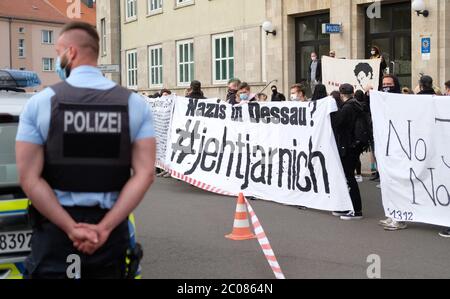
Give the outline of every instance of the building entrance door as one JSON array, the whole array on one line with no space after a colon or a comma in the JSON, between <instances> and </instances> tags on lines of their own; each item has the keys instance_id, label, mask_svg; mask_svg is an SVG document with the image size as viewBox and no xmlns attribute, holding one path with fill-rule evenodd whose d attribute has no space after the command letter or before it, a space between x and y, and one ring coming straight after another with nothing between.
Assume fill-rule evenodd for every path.
<instances>
[{"instance_id":1,"label":"building entrance door","mask_svg":"<svg viewBox=\"0 0 450 299\"><path fill-rule=\"evenodd\" d=\"M304 83L308 80L307 76L311 58L310 60L311 52L315 51L318 55L320 57L324 55L328 55L330 50L330 38L328 34L322 34L322 24L329 23L330 19L329 14L319 14L321 15L316 15L297 18L295 21L296 29L296 83Z\"/></svg>"},{"instance_id":2,"label":"building entrance door","mask_svg":"<svg viewBox=\"0 0 450 299\"><path fill-rule=\"evenodd\" d=\"M401 86L412 87L411 76L411 22L412 14L410 1L403 3L392 4L386 5L382 5L381 12L381 18L377 19L366 18L366 58L370 58L370 51L372 46L379 47L388 65L386 72L398 76Z\"/></svg>"}]
</instances>

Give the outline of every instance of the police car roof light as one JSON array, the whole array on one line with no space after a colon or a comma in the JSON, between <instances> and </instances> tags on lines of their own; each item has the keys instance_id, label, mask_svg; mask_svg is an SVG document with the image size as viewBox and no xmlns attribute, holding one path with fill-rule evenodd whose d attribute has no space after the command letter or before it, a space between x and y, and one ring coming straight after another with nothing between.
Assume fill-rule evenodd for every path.
<instances>
[{"instance_id":1,"label":"police car roof light","mask_svg":"<svg viewBox=\"0 0 450 299\"><path fill-rule=\"evenodd\" d=\"M18 88L26 88L41 85L41 81L38 76L35 72L28 71L14 70L10 70L2 69L0 72L0 89L4 89L11 90Z\"/></svg>"}]
</instances>

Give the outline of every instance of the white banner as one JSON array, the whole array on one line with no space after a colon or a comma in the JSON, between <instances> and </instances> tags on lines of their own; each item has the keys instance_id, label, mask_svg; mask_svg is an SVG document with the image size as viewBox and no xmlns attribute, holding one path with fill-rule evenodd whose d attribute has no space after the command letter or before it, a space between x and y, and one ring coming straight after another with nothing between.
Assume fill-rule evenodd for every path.
<instances>
[{"instance_id":1,"label":"white banner","mask_svg":"<svg viewBox=\"0 0 450 299\"><path fill-rule=\"evenodd\" d=\"M420 222L450 227L450 97L390 94L378 92L371 92L371 106L374 125L375 149L381 179L382 197L386 215L398 221Z\"/></svg>"},{"instance_id":2,"label":"white banner","mask_svg":"<svg viewBox=\"0 0 450 299\"><path fill-rule=\"evenodd\" d=\"M170 97L155 98L151 98L145 97L146 102L148 102L151 107L157 143L156 163L157 167L161 168L165 168L164 162L165 158L167 144L170 125L173 107L176 97L174 96L168 96Z\"/></svg>"},{"instance_id":3,"label":"white banner","mask_svg":"<svg viewBox=\"0 0 450 299\"><path fill-rule=\"evenodd\" d=\"M363 60L341 59L333 58L326 56L322 56L322 80L327 89L327 93L331 93L332 91L339 90L340 85L347 83L353 85L355 90L365 90L368 86L372 86L374 90L378 90L379 84L381 59Z\"/></svg>"},{"instance_id":4,"label":"white banner","mask_svg":"<svg viewBox=\"0 0 450 299\"><path fill-rule=\"evenodd\" d=\"M336 103L331 97L314 103L289 102L281 103L252 103L234 107L228 104L210 100L202 101L177 98L175 105L170 135L171 139L166 158L166 163L172 171L173 176L206 190L229 195L237 195L240 191L246 195L290 205L300 205L322 210L337 211L353 210L345 178L331 126L330 113L336 111Z\"/></svg>"}]
</instances>

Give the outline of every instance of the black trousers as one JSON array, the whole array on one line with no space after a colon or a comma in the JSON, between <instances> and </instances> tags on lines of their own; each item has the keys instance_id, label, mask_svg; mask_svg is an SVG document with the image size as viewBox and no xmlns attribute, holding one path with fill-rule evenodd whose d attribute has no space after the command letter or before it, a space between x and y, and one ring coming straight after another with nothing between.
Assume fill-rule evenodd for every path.
<instances>
[{"instance_id":1,"label":"black trousers","mask_svg":"<svg viewBox=\"0 0 450 299\"><path fill-rule=\"evenodd\" d=\"M126 265L125 261L126 257L126 252L129 246L129 239L128 220L121 223L111 234L106 243L91 256L83 254L73 247L73 243L64 232L55 225L44 219L37 221L33 228L33 233L31 241L31 253L25 263L25 278L32 279L68 279L67 270L70 265L67 261L68 256L74 254L79 256L80 260L81 279L119 279L124 278ZM86 208L77 207L65 209L77 223L97 224L101 221L108 211L97 208Z\"/></svg>"},{"instance_id":2,"label":"black trousers","mask_svg":"<svg viewBox=\"0 0 450 299\"><path fill-rule=\"evenodd\" d=\"M350 195L355 213L359 213L362 212L362 205L360 192L358 184L355 178L355 171L357 163L359 159L359 155L353 150L347 150L345 156L341 157L342 164L344 169L344 171L349 189Z\"/></svg>"}]
</instances>

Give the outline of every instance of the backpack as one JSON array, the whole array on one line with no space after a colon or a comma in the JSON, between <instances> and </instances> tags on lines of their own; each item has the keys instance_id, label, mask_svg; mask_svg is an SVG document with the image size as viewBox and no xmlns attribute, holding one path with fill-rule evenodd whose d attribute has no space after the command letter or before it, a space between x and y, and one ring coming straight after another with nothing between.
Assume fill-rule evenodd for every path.
<instances>
[{"instance_id":1,"label":"backpack","mask_svg":"<svg viewBox=\"0 0 450 299\"><path fill-rule=\"evenodd\" d=\"M372 132L371 117L369 112L365 109L364 104L356 101L353 104L356 116L354 130L353 134L352 147L360 154L368 150L371 144L372 136L373 136Z\"/></svg>"}]
</instances>

